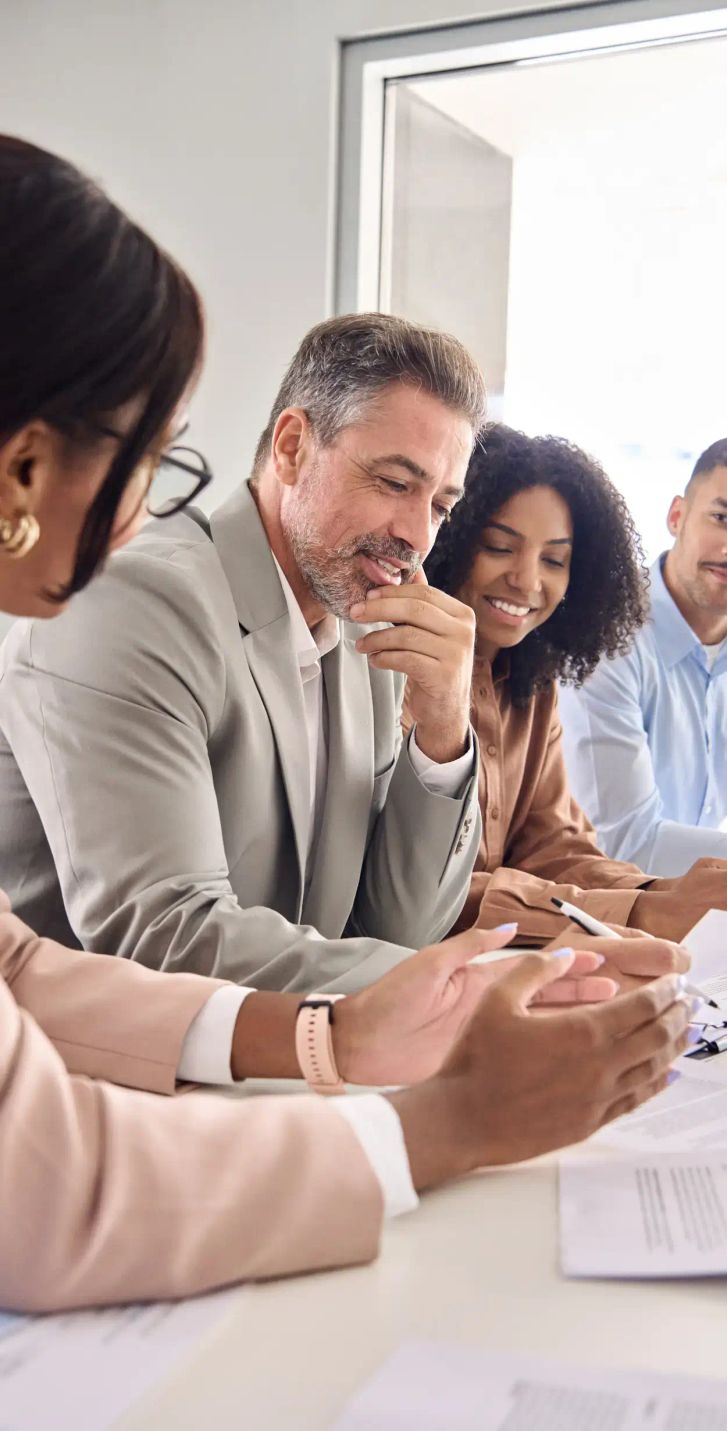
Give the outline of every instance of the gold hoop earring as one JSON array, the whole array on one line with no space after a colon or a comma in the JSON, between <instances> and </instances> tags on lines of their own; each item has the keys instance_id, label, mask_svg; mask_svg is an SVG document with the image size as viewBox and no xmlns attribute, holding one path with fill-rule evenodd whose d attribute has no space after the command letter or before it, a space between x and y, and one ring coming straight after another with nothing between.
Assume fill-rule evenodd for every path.
<instances>
[{"instance_id":1,"label":"gold hoop earring","mask_svg":"<svg viewBox=\"0 0 727 1431\"><path fill-rule=\"evenodd\" d=\"M14 519L0 519L0 553L16 559L20 559L26 556L35 546L40 536L40 529L38 521L32 514L25 513Z\"/></svg>"}]
</instances>

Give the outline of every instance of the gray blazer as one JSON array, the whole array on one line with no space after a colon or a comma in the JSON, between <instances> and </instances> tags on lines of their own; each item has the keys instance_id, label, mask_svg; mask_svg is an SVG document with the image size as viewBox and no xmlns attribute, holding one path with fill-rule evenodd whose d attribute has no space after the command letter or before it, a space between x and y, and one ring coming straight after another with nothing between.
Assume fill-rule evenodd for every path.
<instances>
[{"instance_id":1,"label":"gray blazer","mask_svg":"<svg viewBox=\"0 0 727 1431\"><path fill-rule=\"evenodd\" d=\"M194 971L277 990L356 989L373 981L410 950L445 936L463 905L479 840L476 768L457 799L428 793L414 771L399 727L403 678L371 668L353 644L364 628L344 622L342 640L322 661L329 725L329 770L320 837L307 889L308 770L302 690L283 590L254 500L245 484L211 519L211 533L192 513L148 526L56 620L18 623L4 643L0 676L0 871L16 912L42 933L101 952L119 954L157 968Z\"/></svg>"}]
</instances>

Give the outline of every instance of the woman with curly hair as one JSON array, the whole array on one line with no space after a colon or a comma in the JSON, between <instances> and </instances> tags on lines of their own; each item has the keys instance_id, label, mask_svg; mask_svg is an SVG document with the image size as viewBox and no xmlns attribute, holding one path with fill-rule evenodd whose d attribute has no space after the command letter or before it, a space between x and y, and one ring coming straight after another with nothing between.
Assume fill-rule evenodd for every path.
<instances>
[{"instance_id":1,"label":"woman with curly hair","mask_svg":"<svg viewBox=\"0 0 727 1431\"><path fill-rule=\"evenodd\" d=\"M521 936L534 944L573 933L551 902L553 896L570 901L613 926L681 938L714 899L714 875L698 867L681 881L651 880L638 866L608 859L597 847L594 830L571 796L563 757L556 682L582 683L603 656L623 653L646 618L648 581L640 541L625 503L598 463L567 440L551 436L530 437L501 425L492 425L471 458L464 495L438 539L425 566L428 582L466 602L475 612L477 628L471 716L480 742L481 843L468 898L455 928L498 925L505 918L518 919Z\"/></svg>"}]
</instances>

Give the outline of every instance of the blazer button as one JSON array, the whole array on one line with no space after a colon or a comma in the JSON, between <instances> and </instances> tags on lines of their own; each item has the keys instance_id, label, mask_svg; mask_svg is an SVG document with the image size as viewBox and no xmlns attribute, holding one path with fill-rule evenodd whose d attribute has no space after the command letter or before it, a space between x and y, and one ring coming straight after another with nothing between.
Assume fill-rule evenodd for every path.
<instances>
[{"instance_id":1,"label":"blazer button","mask_svg":"<svg viewBox=\"0 0 727 1431\"><path fill-rule=\"evenodd\" d=\"M489 744L487 747L487 754L494 757L497 753L497 747L493 744Z\"/></svg>"}]
</instances>

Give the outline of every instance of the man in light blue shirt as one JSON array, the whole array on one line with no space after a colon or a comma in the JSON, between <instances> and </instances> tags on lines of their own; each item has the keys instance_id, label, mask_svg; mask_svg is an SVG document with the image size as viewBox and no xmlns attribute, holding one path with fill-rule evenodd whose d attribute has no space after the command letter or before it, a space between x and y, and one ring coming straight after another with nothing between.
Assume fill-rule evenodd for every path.
<instances>
[{"instance_id":1,"label":"man in light blue shirt","mask_svg":"<svg viewBox=\"0 0 727 1431\"><path fill-rule=\"evenodd\" d=\"M727 438L710 445L698 460L683 497L673 498L667 520L675 545L651 567L651 616L627 655L603 661L581 689L563 688L560 695L566 760L574 794L596 827L601 848L612 858L632 861L653 875L680 876L700 857L727 857Z\"/></svg>"}]
</instances>

